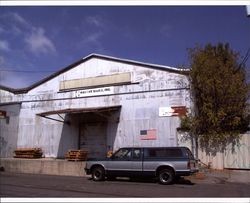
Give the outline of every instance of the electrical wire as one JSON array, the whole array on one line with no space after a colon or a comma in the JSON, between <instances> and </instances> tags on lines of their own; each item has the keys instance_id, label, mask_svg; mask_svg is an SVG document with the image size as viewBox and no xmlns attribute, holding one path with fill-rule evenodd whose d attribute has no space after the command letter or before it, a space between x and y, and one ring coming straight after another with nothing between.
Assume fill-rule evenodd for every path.
<instances>
[{"instance_id":1,"label":"electrical wire","mask_svg":"<svg viewBox=\"0 0 250 203\"><path fill-rule=\"evenodd\" d=\"M27 73L48 73L57 72L55 70L53 71L51 70L50 72L49 70L43 71L34 71L20 70L6 69L0 69L0 72L12 72Z\"/></svg>"}]
</instances>

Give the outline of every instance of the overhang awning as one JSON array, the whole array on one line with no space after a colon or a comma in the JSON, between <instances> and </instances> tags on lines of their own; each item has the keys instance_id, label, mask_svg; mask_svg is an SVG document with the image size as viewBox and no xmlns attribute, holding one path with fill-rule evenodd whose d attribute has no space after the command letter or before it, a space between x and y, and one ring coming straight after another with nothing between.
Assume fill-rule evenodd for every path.
<instances>
[{"instance_id":1,"label":"overhang awning","mask_svg":"<svg viewBox=\"0 0 250 203\"><path fill-rule=\"evenodd\" d=\"M64 120L64 118L59 114L74 114L91 113L95 113L100 114L106 112L116 111L120 109L121 107L121 105L116 105L118 106L99 107L87 108L72 108L56 110L39 113L37 115L45 118L61 122L66 123ZM51 115L57 115L63 120L54 119L56 118L47 117Z\"/></svg>"}]
</instances>

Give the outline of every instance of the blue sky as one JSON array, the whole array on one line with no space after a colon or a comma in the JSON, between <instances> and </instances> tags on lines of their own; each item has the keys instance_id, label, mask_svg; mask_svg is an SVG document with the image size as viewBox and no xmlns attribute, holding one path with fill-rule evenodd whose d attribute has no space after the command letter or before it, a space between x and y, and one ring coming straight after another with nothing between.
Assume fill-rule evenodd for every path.
<instances>
[{"instance_id":1,"label":"blue sky","mask_svg":"<svg viewBox=\"0 0 250 203\"><path fill-rule=\"evenodd\" d=\"M243 56L250 47L250 17L246 17L246 6L120 6L81 6L33 7L9 7L0 6L0 84L15 88L20 88L28 86L49 75L92 53L102 54L122 58L176 67L183 66L188 66L188 61L187 48L192 48L197 44L204 45L207 43L217 44L218 42L229 43L232 49L240 52ZM250 58L247 63L250 69Z\"/></svg>"}]
</instances>

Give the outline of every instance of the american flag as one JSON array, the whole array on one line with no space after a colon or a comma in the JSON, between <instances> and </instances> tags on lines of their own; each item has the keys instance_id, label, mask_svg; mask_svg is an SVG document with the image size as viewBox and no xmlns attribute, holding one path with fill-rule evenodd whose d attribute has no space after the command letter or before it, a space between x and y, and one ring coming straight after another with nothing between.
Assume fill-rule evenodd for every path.
<instances>
[{"instance_id":1,"label":"american flag","mask_svg":"<svg viewBox=\"0 0 250 203\"><path fill-rule=\"evenodd\" d=\"M149 130L141 130L140 132L140 136L141 140L156 140L156 129L151 129Z\"/></svg>"}]
</instances>

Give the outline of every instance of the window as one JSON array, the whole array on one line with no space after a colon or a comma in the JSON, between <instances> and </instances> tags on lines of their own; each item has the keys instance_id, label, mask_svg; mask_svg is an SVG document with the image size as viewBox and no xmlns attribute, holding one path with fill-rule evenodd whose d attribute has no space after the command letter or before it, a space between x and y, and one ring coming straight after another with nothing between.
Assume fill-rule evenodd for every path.
<instances>
[{"instance_id":1,"label":"window","mask_svg":"<svg viewBox=\"0 0 250 203\"><path fill-rule=\"evenodd\" d=\"M133 154L132 155L133 159L139 160L140 158L141 160L141 149L133 149Z\"/></svg>"},{"instance_id":2,"label":"window","mask_svg":"<svg viewBox=\"0 0 250 203\"><path fill-rule=\"evenodd\" d=\"M191 151L187 148L183 151L185 151L186 158L187 157L191 159L194 159L194 157Z\"/></svg>"},{"instance_id":3,"label":"window","mask_svg":"<svg viewBox=\"0 0 250 203\"><path fill-rule=\"evenodd\" d=\"M150 148L146 150L145 156L150 158L154 158L171 157L181 157L183 156L182 151L181 149L169 148Z\"/></svg>"},{"instance_id":4,"label":"window","mask_svg":"<svg viewBox=\"0 0 250 203\"><path fill-rule=\"evenodd\" d=\"M120 149L120 150L116 152L113 156L114 159L127 159L131 158L131 149Z\"/></svg>"},{"instance_id":5,"label":"window","mask_svg":"<svg viewBox=\"0 0 250 203\"><path fill-rule=\"evenodd\" d=\"M166 152L166 156L171 157L182 157L183 156L182 151L181 149L167 149Z\"/></svg>"}]
</instances>

